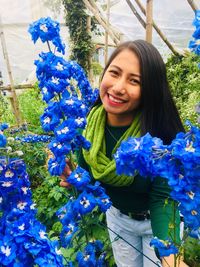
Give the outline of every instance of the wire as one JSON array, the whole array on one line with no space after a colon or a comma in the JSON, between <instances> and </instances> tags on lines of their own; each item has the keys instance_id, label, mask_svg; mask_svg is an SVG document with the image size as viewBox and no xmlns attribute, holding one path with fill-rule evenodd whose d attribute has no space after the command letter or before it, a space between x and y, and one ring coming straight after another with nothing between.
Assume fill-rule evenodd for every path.
<instances>
[{"instance_id":1,"label":"wire","mask_svg":"<svg viewBox=\"0 0 200 267\"><path fill-rule=\"evenodd\" d=\"M101 221L99 224L103 227L105 228L106 226L108 230L109 230L116 235L116 238L119 238L129 245L136 250L145 257L157 266L158 266L160 267L161 265L154 261L146 255L141 251L138 249L128 241L126 240L121 236L109 227L103 223Z\"/></svg>"}]
</instances>

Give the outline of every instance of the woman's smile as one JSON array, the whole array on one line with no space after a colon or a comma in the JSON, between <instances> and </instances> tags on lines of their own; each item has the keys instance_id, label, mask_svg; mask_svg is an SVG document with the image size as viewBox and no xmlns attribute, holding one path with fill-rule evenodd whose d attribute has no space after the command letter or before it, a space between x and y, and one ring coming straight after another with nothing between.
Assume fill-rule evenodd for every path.
<instances>
[{"instance_id":1,"label":"woman's smile","mask_svg":"<svg viewBox=\"0 0 200 267\"><path fill-rule=\"evenodd\" d=\"M123 104L127 102L128 101L122 100L124 99L119 98L108 93L107 95L111 105L113 104L114 105L119 104Z\"/></svg>"}]
</instances>

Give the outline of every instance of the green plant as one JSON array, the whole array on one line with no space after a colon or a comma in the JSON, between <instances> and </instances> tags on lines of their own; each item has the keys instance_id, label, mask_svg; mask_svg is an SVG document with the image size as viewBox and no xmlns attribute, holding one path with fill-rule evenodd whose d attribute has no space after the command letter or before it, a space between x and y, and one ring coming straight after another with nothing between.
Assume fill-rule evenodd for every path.
<instances>
[{"instance_id":1,"label":"green plant","mask_svg":"<svg viewBox=\"0 0 200 267\"><path fill-rule=\"evenodd\" d=\"M51 230L50 235L53 236L59 235L61 229L61 225L58 221L58 219L56 215L56 211L68 201L66 188L63 188L59 186L59 178L54 176L54 177L50 176L47 170L43 169L43 172L40 172L41 179L41 183L38 187L33 190L33 198L37 205L37 216L40 221L46 225L49 231Z\"/></svg>"},{"instance_id":2,"label":"green plant","mask_svg":"<svg viewBox=\"0 0 200 267\"><path fill-rule=\"evenodd\" d=\"M93 51L94 49L94 45L92 41L92 37L90 31L88 31L88 22L89 16L87 15L85 5L82 0L75 1L71 0L63 0L63 4L65 8L66 12L66 17L65 15L66 23L67 27L68 25L71 43L71 58L72 60L76 60L84 69L88 74L90 72L89 71L91 67L91 63L90 59ZM97 24L95 19L91 17L91 32L94 31L97 33Z\"/></svg>"},{"instance_id":3,"label":"green plant","mask_svg":"<svg viewBox=\"0 0 200 267\"><path fill-rule=\"evenodd\" d=\"M41 95L37 84L36 83L35 88L27 90L18 96L19 101L20 113L21 111L23 121L27 123L28 125L29 130L39 134L39 133L43 133L43 131L40 123L40 119L39 119L43 112L46 105L45 105L44 101L42 101Z\"/></svg>"},{"instance_id":4,"label":"green plant","mask_svg":"<svg viewBox=\"0 0 200 267\"><path fill-rule=\"evenodd\" d=\"M173 96L179 111L183 122L188 118L193 124L197 124L197 115L195 111L195 106L198 102L200 98L200 89L199 85L200 75L200 71L198 67L199 57L193 53L189 53L184 56L179 56L171 55L168 60L166 64L169 84L172 91Z\"/></svg>"},{"instance_id":5,"label":"green plant","mask_svg":"<svg viewBox=\"0 0 200 267\"><path fill-rule=\"evenodd\" d=\"M200 267L200 241L197 239L196 239L189 237L185 243L184 246L184 254L185 260L188 265L192 267Z\"/></svg>"}]
</instances>

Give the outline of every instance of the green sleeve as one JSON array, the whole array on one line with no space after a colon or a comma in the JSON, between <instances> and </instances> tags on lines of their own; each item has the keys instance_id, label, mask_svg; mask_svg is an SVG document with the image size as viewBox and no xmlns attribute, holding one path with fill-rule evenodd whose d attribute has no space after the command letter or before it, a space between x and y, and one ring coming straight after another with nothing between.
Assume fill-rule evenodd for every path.
<instances>
[{"instance_id":1,"label":"green sleeve","mask_svg":"<svg viewBox=\"0 0 200 267\"><path fill-rule=\"evenodd\" d=\"M158 238L164 240L168 238L172 240L175 243L180 242L180 217L179 212L177 208L177 203L170 198L170 192L171 190L167 182L167 179L156 177L152 183L152 186L150 194L150 212L153 235Z\"/></svg>"}]
</instances>

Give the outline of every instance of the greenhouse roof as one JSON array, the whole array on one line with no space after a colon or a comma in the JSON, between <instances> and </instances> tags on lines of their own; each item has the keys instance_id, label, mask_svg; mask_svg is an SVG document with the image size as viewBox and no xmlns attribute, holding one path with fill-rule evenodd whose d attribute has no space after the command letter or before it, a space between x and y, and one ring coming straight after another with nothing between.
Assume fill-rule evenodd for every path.
<instances>
[{"instance_id":1,"label":"greenhouse roof","mask_svg":"<svg viewBox=\"0 0 200 267\"><path fill-rule=\"evenodd\" d=\"M27 31L29 23L45 16L50 16L62 23L61 32L62 37L65 43L68 44L68 33L67 29L64 25L64 15L63 8L60 9L60 13L52 12L50 8L52 3L63 1L25 0L27 1L18 0L14 1L10 0L1 0L0 11L4 34L6 43L6 47L8 54L12 72L15 83L21 83L34 72L34 65L33 63L41 49L41 44L33 45L30 37ZM173 46L182 53L184 49L186 49L190 40L194 29L192 25L192 22L194 18L194 12L189 4L187 0L153 0L153 19ZM122 40L139 39L145 39L145 31L144 29L133 13L125 0L118 1L111 1L110 16L110 24L119 32L123 34ZM171 52L155 31L153 31L153 43L160 51L164 57ZM4 60L2 48L0 48L0 70L2 73L4 85L10 82L9 81L5 62ZM108 1L96 1L103 10L103 5ZM200 9L200 0L193 0L194 4ZM147 0L139 0L145 6ZM138 13L144 18L144 16L139 9ZM132 4L137 7L134 0L131 0ZM47 7L44 2L49 3ZM106 10L104 10L105 18L106 16ZM95 42L99 42L97 38ZM101 42L105 42L103 38Z\"/></svg>"}]
</instances>

